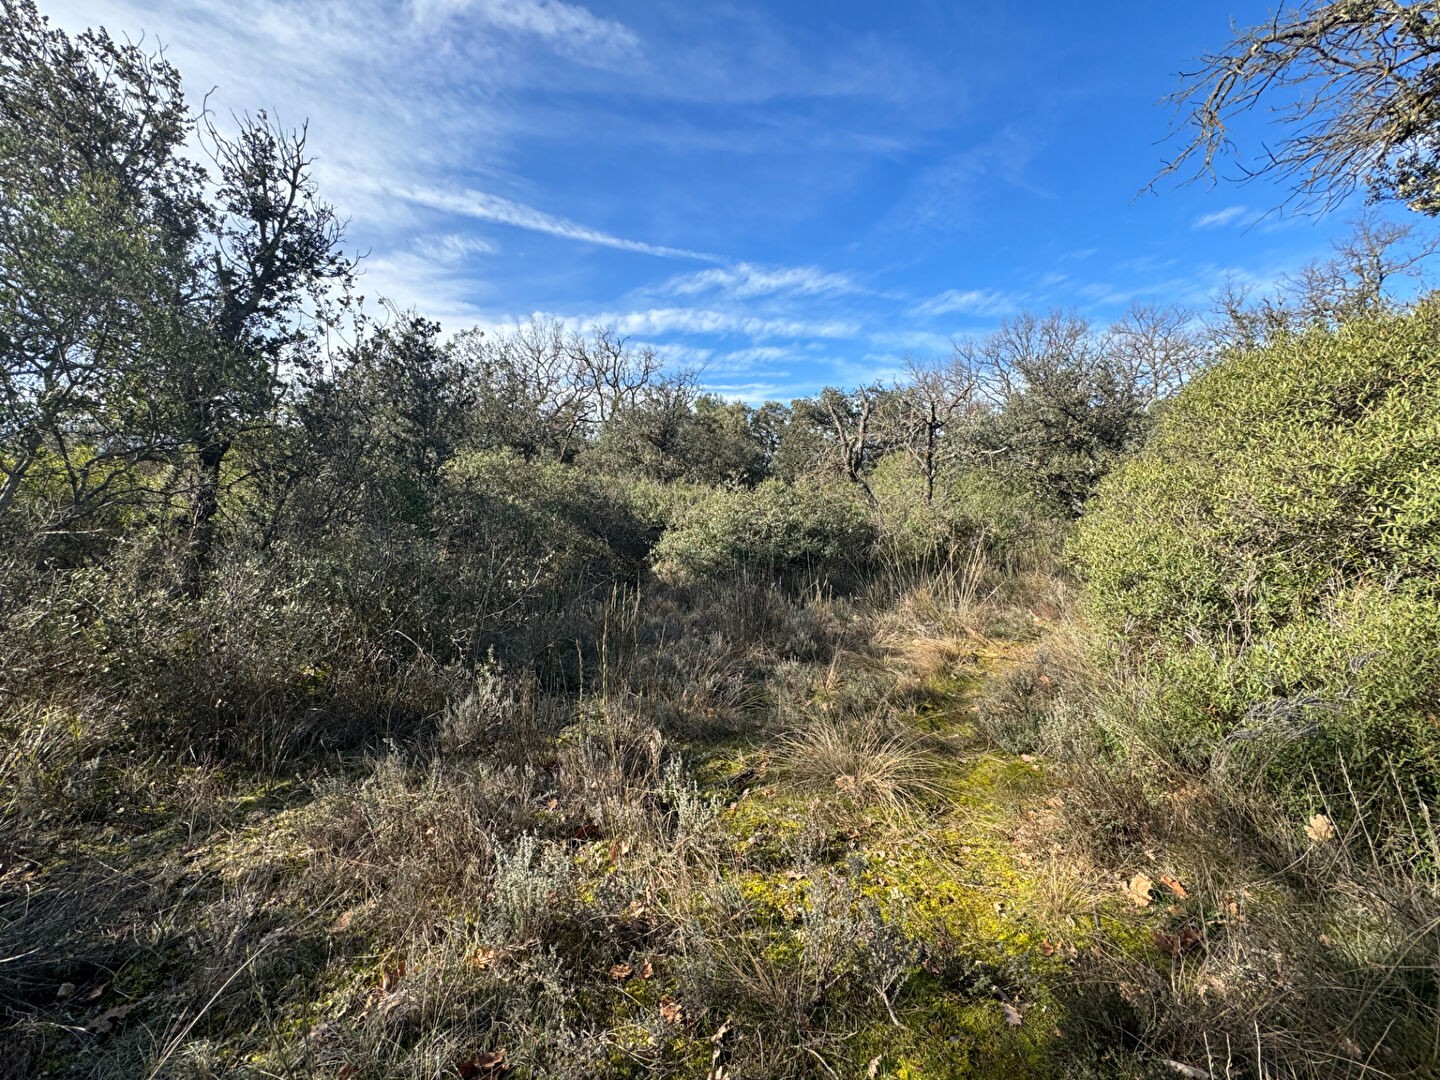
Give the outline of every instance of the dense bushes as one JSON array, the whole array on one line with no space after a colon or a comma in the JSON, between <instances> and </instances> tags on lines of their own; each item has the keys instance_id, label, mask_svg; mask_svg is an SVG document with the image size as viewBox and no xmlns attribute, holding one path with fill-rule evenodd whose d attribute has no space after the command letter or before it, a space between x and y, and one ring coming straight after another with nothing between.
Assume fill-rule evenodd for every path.
<instances>
[{"instance_id":1,"label":"dense bushes","mask_svg":"<svg viewBox=\"0 0 1440 1080\"><path fill-rule=\"evenodd\" d=\"M700 577L743 569L765 569L783 573L799 571L834 581L853 577L867 562L875 531L868 509L856 490L842 486L823 487L799 486L771 480L750 489L716 489L703 493L681 512L673 526L663 534L655 550L656 567L664 576Z\"/></svg>"},{"instance_id":2,"label":"dense bushes","mask_svg":"<svg viewBox=\"0 0 1440 1080\"><path fill-rule=\"evenodd\" d=\"M1176 398L1147 448L1108 479L1080 529L1074 550L1090 583L1092 613L1111 640L1126 647L1155 685L1155 717L1171 741L1188 756L1243 744L1260 755L1272 777L1308 782L1312 768L1333 789L1342 784L1341 766L1370 787L1385 764L1424 768L1404 774L1433 796L1440 739L1434 718L1440 699L1440 344L1440 303L1428 301L1408 314L1379 314L1339 328L1281 336L1267 347L1232 356Z\"/></svg>"},{"instance_id":3,"label":"dense bushes","mask_svg":"<svg viewBox=\"0 0 1440 1080\"><path fill-rule=\"evenodd\" d=\"M880 545L888 559L918 565L979 547L990 557L1008 566L1024 565L1058 549L1066 524L1056 512L1025 486L997 470L965 467L951 462L938 471L932 498L924 499L925 479L907 456L892 454L879 461L869 481L875 500L874 510Z\"/></svg>"}]
</instances>

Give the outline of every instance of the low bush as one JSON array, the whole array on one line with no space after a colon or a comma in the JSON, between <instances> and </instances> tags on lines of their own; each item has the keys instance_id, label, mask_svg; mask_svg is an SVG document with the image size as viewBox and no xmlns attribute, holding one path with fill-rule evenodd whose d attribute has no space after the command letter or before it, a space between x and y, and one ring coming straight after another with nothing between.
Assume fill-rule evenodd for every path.
<instances>
[{"instance_id":1,"label":"low bush","mask_svg":"<svg viewBox=\"0 0 1440 1080\"><path fill-rule=\"evenodd\" d=\"M854 580L867 563L876 531L867 507L857 493L840 486L811 488L769 480L752 489L715 489L697 498L660 540L654 551L656 569L666 578L695 579L743 570L767 570L782 574L799 574L836 583Z\"/></svg>"},{"instance_id":2,"label":"low bush","mask_svg":"<svg viewBox=\"0 0 1440 1080\"><path fill-rule=\"evenodd\" d=\"M1235 354L1184 391L1166 412L1149 447L1105 481L1073 548L1090 586L1090 612L1108 639L1146 677L1149 738L1194 767L1214 758L1248 764L1283 790L1318 787L1329 797L1355 787L1383 805L1440 795L1440 732L1434 720L1440 707L1440 395L1440 301L1427 301L1408 314L1380 314L1339 328L1282 336L1265 348ZM1392 769L1407 777L1408 792L1389 784Z\"/></svg>"}]
</instances>

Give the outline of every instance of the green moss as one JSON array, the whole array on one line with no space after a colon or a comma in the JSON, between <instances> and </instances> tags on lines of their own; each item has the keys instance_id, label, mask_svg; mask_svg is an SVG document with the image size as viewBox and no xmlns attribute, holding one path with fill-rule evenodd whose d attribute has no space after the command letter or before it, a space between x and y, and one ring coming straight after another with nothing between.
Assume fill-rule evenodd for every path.
<instances>
[{"instance_id":1,"label":"green moss","mask_svg":"<svg viewBox=\"0 0 1440 1080\"><path fill-rule=\"evenodd\" d=\"M919 1080L961 1080L1003 1080L1053 1077L1061 1074L1054 1054L1056 1025L1052 1005L1026 1004L1020 1025L1008 1023L1002 1003L994 997L974 999L947 989L935 978L913 978L896 1004L900 1028L885 1019L861 1029L850 1046L853 1075L865 1075L871 1061L879 1057L878 1076Z\"/></svg>"}]
</instances>

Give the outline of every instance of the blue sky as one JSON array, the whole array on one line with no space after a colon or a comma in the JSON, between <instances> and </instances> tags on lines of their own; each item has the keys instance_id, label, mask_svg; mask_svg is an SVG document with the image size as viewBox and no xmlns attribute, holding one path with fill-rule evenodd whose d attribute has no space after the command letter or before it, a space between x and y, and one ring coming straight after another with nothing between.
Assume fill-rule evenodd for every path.
<instances>
[{"instance_id":1,"label":"blue sky","mask_svg":"<svg viewBox=\"0 0 1440 1080\"><path fill-rule=\"evenodd\" d=\"M1068 308L1106 322L1136 299L1202 306L1227 276L1263 285L1327 251L1344 218L1273 213L1284 192L1269 185L1163 185L1157 194L1139 195L1165 158L1173 112L1159 102L1201 52L1223 46L1232 20L1245 26L1264 18L1268 5L1248 2L965 3L942 0L789 0L764 4L527 0L41 0L42 9L69 30L94 25L163 43L196 102L213 87L211 106L222 112L266 108L290 125L308 119L322 193L349 216L352 245L368 252L361 289L440 319L447 328L505 326L537 313L581 326L606 322L684 365L704 365L704 382L726 394L758 402L891 375L908 356L944 356L954 336L981 333L1019 309ZM1243 128L1259 139L1263 116Z\"/></svg>"}]
</instances>

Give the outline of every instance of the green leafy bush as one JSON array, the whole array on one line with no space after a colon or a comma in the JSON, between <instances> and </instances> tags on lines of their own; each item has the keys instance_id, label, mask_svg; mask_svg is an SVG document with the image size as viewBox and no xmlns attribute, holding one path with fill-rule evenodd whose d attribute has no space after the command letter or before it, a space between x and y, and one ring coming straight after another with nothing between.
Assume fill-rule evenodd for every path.
<instances>
[{"instance_id":1,"label":"green leafy bush","mask_svg":"<svg viewBox=\"0 0 1440 1080\"><path fill-rule=\"evenodd\" d=\"M1430 798L1437 792L1440 698L1440 303L1427 301L1408 314L1380 314L1339 328L1281 337L1263 349L1233 355L1178 396L1146 449L1104 481L1072 548L1089 583L1091 612L1110 639L1136 659L1151 689L1154 729L1183 759L1250 757L1283 786L1317 777L1333 791L1358 782L1364 799L1388 784L1391 767Z\"/></svg>"},{"instance_id":2,"label":"green leafy bush","mask_svg":"<svg viewBox=\"0 0 1440 1080\"><path fill-rule=\"evenodd\" d=\"M781 573L804 572L834 581L851 579L866 563L876 533L869 511L858 493L842 486L802 487L771 480L750 489L716 489L698 496L661 538L654 551L655 569L665 577L697 578L744 569L769 569Z\"/></svg>"},{"instance_id":3,"label":"green leafy bush","mask_svg":"<svg viewBox=\"0 0 1440 1080\"><path fill-rule=\"evenodd\" d=\"M1025 564L1059 548L1058 540L1070 523L1038 498L997 470L952 464L940 471L931 502L925 502L923 477L906 455L890 454L880 461L868 479L876 500L875 514L881 545L889 557L905 562L921 563L980 545L988 556L1007 565Z\"/></svg>"}]
</instances>

